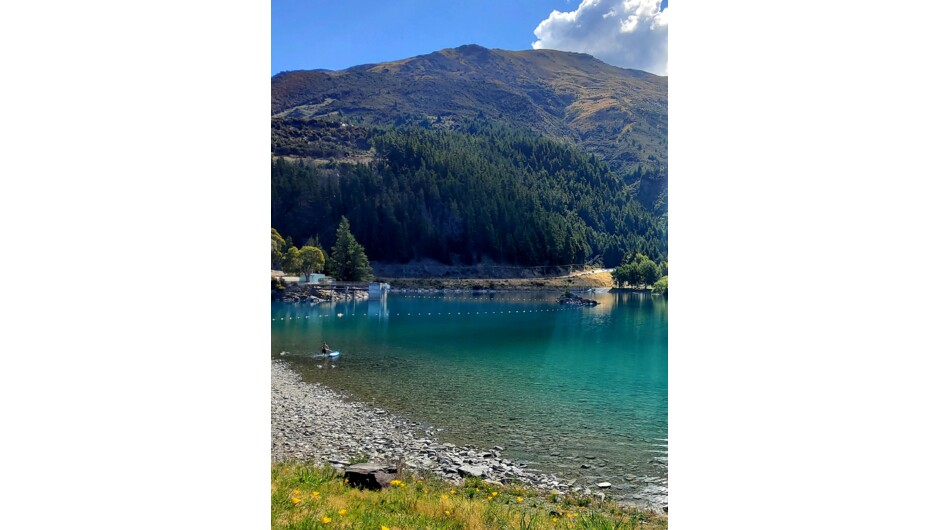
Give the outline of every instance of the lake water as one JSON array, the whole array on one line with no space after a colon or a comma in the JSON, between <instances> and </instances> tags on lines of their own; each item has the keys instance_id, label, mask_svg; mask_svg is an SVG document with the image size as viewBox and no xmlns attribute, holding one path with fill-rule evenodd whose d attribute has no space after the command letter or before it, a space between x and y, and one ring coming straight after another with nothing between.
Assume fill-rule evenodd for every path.
<instances>
[{"instance_id":1,"label":"lake water","mask_svg":"<svg viewBox=\"0 0 940 530\"><path fill-rule=\"evenodd\" d=\"M604 293L584 295L601 303L593 308L557 305L558 293L521 292L492 294L390 293L385 300L352 303L298 304L272 303L272 358L288 359L306 380L320 382L405 417L438 428L441 441L487 448L503 446L505 458L527 463L529 468L572 479L589 486L602 480L612 482L611 495L643 504L665 505L668 478L667 391L667 302L663 297L632 293ZM332 363L315 358L323 341L342 354Z\"/></svg>"}]
</instances>

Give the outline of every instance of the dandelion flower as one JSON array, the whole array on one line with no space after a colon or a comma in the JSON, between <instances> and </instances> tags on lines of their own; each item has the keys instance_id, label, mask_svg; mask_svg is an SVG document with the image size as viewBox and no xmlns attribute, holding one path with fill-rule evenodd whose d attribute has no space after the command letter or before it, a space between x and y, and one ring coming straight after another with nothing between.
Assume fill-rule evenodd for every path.
<instances>
[{"instance_id":1,"label":"dandelion flower","mask_svg":"<svg viewBox=\"0 0 940 530\"><path fill-rule=\"evenodd\" d=\"M344 480L344 484L348 484L349 483L349 479L347 478L345 479Z\"/></svg>"},{"instance_id":2,"label":"dandelion flower","mask_svg":"<svg viewBox=\"0 0 940 530\"><path fill-rule=\"evenodd\" d=\"M346 515L347 511L346 509L340 509L339 512L338 512L341 517L343 517Z\"/></svg>"},{"instance_id":3,"label":"dandelion flower","mask_svg":"<svg viewBox=\"0 0 940 530\"><path fill-rule=\"evenodd\" d=\"M294 505L298 504L300 501L300 499L296 497L294 497L291 499Z\"/></svg>"},{"instance_id":4,"label":"dandelion flower","mask_svg":"<svg viewBox=\"0 0 940 530\"><path fill-rule=\"evenodd\" d=\"M450 516L451 512L449 510L445 510L445 516Z\"/></svg>"},{"instance_id":5,"label":"dandelion flower","mask_svg":"<svg viewBox=\"0 0 940 530\"><path fill-rule=\"evenodd\" d=\"M447 500L448 496L449 495L443 494L440 497L442 501L443 501Z\"/></svg>"},{"instance_id":6,"label":"dandelion flower","mask_svg":"<svg viewBox=\"0 0 940 530\"><path fill-rule=\"evenodd\" d=\"M452 489L451 491L450 489L450 493L451 495L455 495L456 493L456 491Z\"/></svg>"},{"instance_id":7,"label":"dandelion flower","mask_svg":"<svg viewBox=\"0 0 940 530\"><path fill-rule=\"evenodd\" d=\"M315 491L313 492L312 493L312 498L316 499L320 496L320 492L316 491Z\"/></svg>"},{"instance_id":8,"label":"dandelion flower","mask_svg":"<svg viewBox=\"0 0 940 530\"><path fill-rule=\"evenodd\" d=\"M324 524L329 524L332 520L330 517L324 516L323 516L321 520Z\"/></svg>"},{"instance_id":9,"label":"dandelion flower","mask_svg":"<svg viewBox=\"0 0 940 530\"><path fill-rule=\"evenodd\" d=\"M523 499L520 495L518 498L517 496L517 502L520 503L524 500Z\"/></svg>"},{"instance_id":10,"label":"dandelion flower","mask_svg":"<svg viewBox=\"0 0 940 530\"><path fill-rule=\"evenodd\" d=\"M390 530L389 527L387 527L383 525L382 527L381 525L381 530Z\"/></svg>"},{"instance_id":11,"label":"dandelion flower","mask_svg":"<svg viewBox=\"0 0 940 530\"><path fill-rule=\"evenodd\" d=\"M552 522L557 522L558 518L557 520L557 517L553 517L552 520Z\"/></svg>"},{"instance_id":12,"label":"dandelion flower","mask_svg":"<svg viewBox=\"0 0 940 530\"><path fill-rule=\"evenodd\" d=\"M298 489L295 489L292 491L292 495L296 496L300 493Z\"/></svg>"}]
</instances>

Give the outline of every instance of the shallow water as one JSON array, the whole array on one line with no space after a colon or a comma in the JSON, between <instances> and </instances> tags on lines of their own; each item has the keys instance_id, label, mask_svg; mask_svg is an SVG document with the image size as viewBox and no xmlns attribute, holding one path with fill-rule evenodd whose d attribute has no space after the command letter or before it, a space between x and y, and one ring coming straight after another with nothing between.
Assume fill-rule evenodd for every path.
<instances>
[{"instance_id":1,"label":"shallow water","mask_svg":"<svg viewBox=\"0 0 940 530\"><path fill-rule=\"evenodd\" d=\"M441 441L485 447L504 446L503 456L591 487L598 481L612 482L611 495L641 503L665 505L667 488L667 301L659 296L630 293L585 295L601 302L597 307L569 307L556 304L558 293L389 294L385 301L327 304L272 304L272 357L289 360L307 381L318 381L416 421L436 426ZM316 357L323 340L343 354L331 361Z\"/></svg>"}]
</instances>

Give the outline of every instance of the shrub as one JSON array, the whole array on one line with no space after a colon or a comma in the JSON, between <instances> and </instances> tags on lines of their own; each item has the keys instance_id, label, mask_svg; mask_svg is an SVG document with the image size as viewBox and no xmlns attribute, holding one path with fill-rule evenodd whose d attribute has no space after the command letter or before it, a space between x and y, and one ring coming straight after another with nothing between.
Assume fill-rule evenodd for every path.
<instances>
[{"instance_id":1,"label":"shrub","mask_svg":"<svg viewBox=\"0 0 940 530\"><path fill-rule=\"evenodd\" d=\"M658 280L653 286L653 293L667 295L668 291L668 276L664 276Z\"/></svg>"}]
</instances>

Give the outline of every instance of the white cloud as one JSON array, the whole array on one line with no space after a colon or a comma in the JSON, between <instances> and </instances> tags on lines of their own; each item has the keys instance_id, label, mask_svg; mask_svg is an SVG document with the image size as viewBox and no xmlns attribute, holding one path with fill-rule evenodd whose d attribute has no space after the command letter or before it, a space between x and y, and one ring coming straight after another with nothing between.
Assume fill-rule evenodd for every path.
<instances>
[{"instance_id":1,"label":"white cloud","mask_svg":"<svg viewBox=\"0 0 940 530\"><path fill-rule=\"evenodd\" d=\"M568 12L554 11L533 30L538 39L531 46L536 49L552 49L588 53L605 62L617 66L642 70L661 75L667 74L668 7L660 11L661 0L583 0L576 10Z\"/></svg>"}]
</instances>

